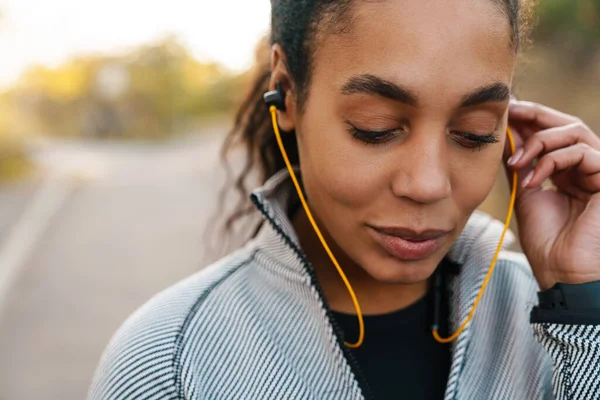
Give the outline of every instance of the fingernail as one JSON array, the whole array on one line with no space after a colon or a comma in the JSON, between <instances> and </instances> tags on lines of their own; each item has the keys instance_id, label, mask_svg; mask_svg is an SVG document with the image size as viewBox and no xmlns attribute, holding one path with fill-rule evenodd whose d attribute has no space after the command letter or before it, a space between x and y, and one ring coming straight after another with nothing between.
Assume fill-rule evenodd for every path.
<instances>
[{"instance_id":1,"label":"fingernail","mask_svg":"<svg viewBox=\"0 0 600 400\"><path fill-rule=\"evenodd\" d=\"M507 163L512 166L513 165L514 165L520 160L523 155L524 151L523 148L519 148L514 155L509 158Z\"/></svg>"},{"instance_id":2,"label":"fingernail","mask_svg":"<svg viewBox=\"0 0 600 400\"><path fill-rule=\"evenodd\" d=\"M527 186L530 182L533 177L534 173L534 171L530 171L528 175L526 176L522 182L522 186L523 188L527 187Z\"/></svg>"}]
</instances>

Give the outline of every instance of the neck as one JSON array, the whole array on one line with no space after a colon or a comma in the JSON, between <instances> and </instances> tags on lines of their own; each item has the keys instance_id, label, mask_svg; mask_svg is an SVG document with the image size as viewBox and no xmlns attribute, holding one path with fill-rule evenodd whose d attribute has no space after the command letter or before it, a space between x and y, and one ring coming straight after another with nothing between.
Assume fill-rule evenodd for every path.
<instances>
[{"instance_id":1,"label":"neck","mask_svg":"<svg viewBox=\"0 0 600 400\"><path fill-rule=\"evenodd\" d=\"M429 284L428 280L414 284L401 284L382 282L375 279L371 276L359 265L352 261L324 230L323 226L319 225L325 239L349 281L357 297L363 314L370 315L385 314L408 307L426 295ZM348 291L335 266L324 249L306 215L302 208L296 214L292 221L302 247L312 265L329 306L334 311L350 314L356 313L353 303Z\"/></svg>"}]
</instances>

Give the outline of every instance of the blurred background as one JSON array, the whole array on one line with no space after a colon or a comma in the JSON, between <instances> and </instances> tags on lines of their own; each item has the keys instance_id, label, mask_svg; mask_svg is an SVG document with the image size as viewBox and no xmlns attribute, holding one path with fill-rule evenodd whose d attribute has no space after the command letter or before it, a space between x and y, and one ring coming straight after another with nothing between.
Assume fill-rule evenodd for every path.
<instances>
[{"instance_id":1,"label":"blurred background","mask_svg":"<svg viewBox=\"0 0 600 400\"><path fill-rule=\"evenodd\" d=\"M200 269L219 255L202 234L218 204L218 192L226 176L218 158L220 145L230 127L235 107L245 94L257 60L265 56L261 43L269 24L269 2L244 0L144 2L137 0L0 0L0 400L84 398L95 366L110 337L126 317L153 294ZM600 0L539 0L534 41L521 57L515 88L518 98L541 102L580 117L600 133ZM508 202L508 188L503 175L482 209L503 220Z\"/></svg>"}]
</instances>

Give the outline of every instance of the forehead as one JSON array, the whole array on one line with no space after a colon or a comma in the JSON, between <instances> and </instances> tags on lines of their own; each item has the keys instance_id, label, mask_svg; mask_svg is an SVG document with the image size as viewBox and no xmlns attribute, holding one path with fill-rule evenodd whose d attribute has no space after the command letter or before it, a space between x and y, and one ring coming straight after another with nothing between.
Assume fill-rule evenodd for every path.
<instances>
[{"instance_id":1,"label":"forehead","mask_svg":"<svg viewBox=\"0 0 600 400\"><path fill-rule=\"evenodd\" d=\"M515 55L511 43L510 23L494 0L357 0L347 21L348 26L344 33L327 35L321 38L317 44L314 59L313 84L324 83L341 87L349 76L368 73L408 86L426 98L430 95L461 95L470 89L495 82L511 83L515 60Z\"/></svg>"}]
</instances>

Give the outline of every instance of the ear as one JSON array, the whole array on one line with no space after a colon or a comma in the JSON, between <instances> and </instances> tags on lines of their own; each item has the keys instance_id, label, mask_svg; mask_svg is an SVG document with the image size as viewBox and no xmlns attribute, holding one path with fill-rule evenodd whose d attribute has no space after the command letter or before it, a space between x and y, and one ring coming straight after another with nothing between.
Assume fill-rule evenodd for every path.
<instances>
[{"instance_id":1,"label":"ear","mask_svg":"<svg viewBox=\"0 0 600 400\"><path fill-rule=\"evenodd\" d=\"M285 61L285 54L282 47L278 44L274 44L271 50L271 77L269 85L269 90L275 90L277 81L281 84L281 88L286 93L285 100L286 110L284 111L278 110L278 121L280 129L287 132L295 130L296 126L296 112L297 108L296 103L296 98L291 77L287 69Z\"/></svg>"}]
</instances>

